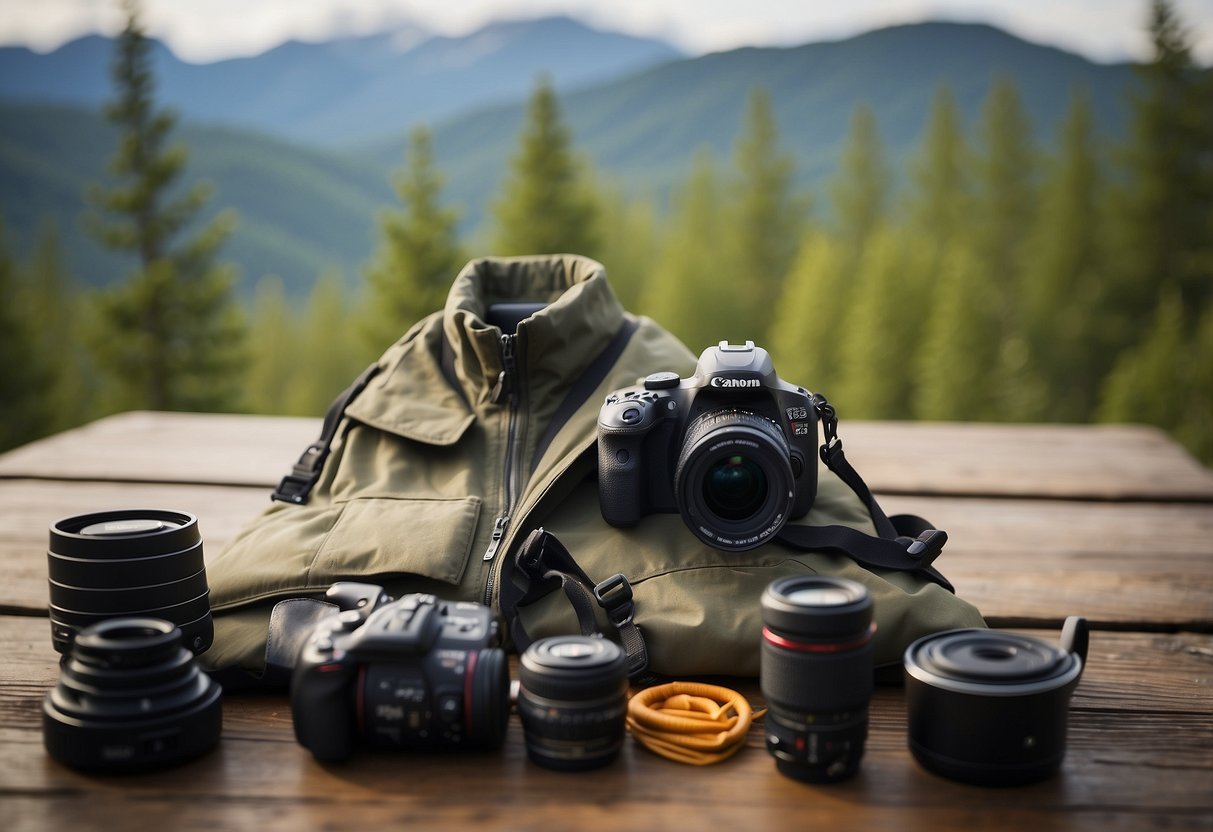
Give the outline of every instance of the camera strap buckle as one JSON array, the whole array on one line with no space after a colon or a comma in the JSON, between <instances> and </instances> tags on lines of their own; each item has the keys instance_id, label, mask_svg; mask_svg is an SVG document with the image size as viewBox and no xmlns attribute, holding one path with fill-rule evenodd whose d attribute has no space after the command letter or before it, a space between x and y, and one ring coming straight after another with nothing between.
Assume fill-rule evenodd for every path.
<instances>
[{"instance_id":1,"label":"camera strap buckle","mask_svg":"<svg viewBox=\"0 0 1213 832\"><path fill-rule=\"evenodd\" d=\"M367 386L380 369L377 363L370 366L344 391L331 404L324 418L320 437L305 450L290 472L281 481L271 496L271 500L301 505L307 502L311 491L320 477L321 472L348 406Z\"/></svg>"},{"instance_id":2,"label":"camera strap buckle","mask_svg":"<svg viewBox=\"0 0 1213 832\"><path fill-rule=\"evenodd\" d=\"M595 598L616 628L620 628L632 622L634 615L633 593L630 584L622 573L617 573L594 586L593 593Z\"/></svg>"},{"instance_id":3,"label":"camera strap buckle","mask_svg":"<svg viewBox=\"0 0 1213 832\"><path fill-rule=\"evenodd\" d=\"M501 584L500 605L515 646L520 652L533 642L523 625L518 609L538 600L559 588L563 591L576 615L583 636L603 636L594 608L595 603L604 610L608 619L617 632L627 658L629 676L635 684L649 680L647 649L639 627L634 620L635 610L631 585L620 572L597 584L588 576L557 538L541 527L530 533L510 563L514 574L505 576Z\"/></svg>"}]
</instances>

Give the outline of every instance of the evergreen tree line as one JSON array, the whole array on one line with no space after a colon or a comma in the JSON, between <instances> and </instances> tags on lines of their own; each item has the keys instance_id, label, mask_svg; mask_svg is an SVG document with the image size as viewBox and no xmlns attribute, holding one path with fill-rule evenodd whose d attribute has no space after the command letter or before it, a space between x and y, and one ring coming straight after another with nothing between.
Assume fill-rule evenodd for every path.
<instances>
[{"instance_id":1,"label":"evergreen tree line","mask_svg":"<svg viewBox=\"0 0 1213 832\"><path fill-rule=\"evenodd\" d=\"M108 245L137 254L140 265L127 283L96 296L72 291L49 231L28 264L15 264L0 250L0 287L18 300L0 323L6 409L0 448L110 410L132 407L235 410L316 415L353 376L421 317L442 307L450 282L470 255L576 251L602 260L625 307L657 319L697 351L722 339L752 340L770 349L780 376L828 395L845 418L1027 421L1136 421L1161 425L1207 462L1213 461L1213 98L1211 79L1192 62L1189 36L1168 2L1154 0L1150 27L1155 59L1141 68L1129 138L1113 148L1098 141L1087 96L1077 89L1053 147L1039 147L1013 82L995 81L975 125L966 131L949 90L940 88L915 155L898 171L885 153L873 112L857 107L835 178L821 194L802 191L765 91L753 90L729 160L700 150L666 207L611 191L577 151L549 84L537 84L514 156L484 230L461 240L458 211L443 202L441 176L427 129L413 131L395 184L400 203L381 218L380 241L354 293L338 273L320 275L302 308L293 308L273 275L260 280L252 308L242 312L230 298L231 272L216 256L231 217L183 240L205 192L166 199L186 157L164 143L172 119L154 112L136 15L120 43L114 78L120 94L109 112L126 136L113 164L122 186L92 193L97 233Z\"/></svg>"}]
</instances>

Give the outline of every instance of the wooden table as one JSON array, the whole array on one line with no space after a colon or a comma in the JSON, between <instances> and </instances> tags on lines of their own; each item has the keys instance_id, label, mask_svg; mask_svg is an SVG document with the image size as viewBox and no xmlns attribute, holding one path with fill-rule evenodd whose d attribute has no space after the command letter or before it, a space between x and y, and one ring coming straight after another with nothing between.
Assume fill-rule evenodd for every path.
<instances>
[{"instance_id":1,"label":"wooden table","mask_svg":"<svg viewBox=\"0 0 1213 832\"><path fill-rule=\"evenodd\" d=\"M595 773L572 775L547 771L528 763L516 716L500 753L417 757L362 755L341 766L320 766L293 739L288 701L281 695L230 695L224 702L224 734L217 751L192 764L155 774L122 777L82 775L54 763L42 750L39 704L58 674L45 611L47 526L60 517L107 508L156 506L197 513L211 555L268 501L268 490L318 430L317 420L130 412L0 455L0 657L0 830L139 828L147 830L353 828L686 829L1213 829L1213 476L1161 434L1148 428L854 423L841 426L849 455L891 512L918 512L949 531L951 540L939 566L995 626L1020 628L1053 639L1064 616L1082 613L1094 627L1087 669L1072 702L1068 755L1061 775L1044 783L1016 789L983 789L945 781L918 768L906 750L904 700L900 689L878 689L862 773L846 784L815 788L779 776L755 728L743 753L721 766L690 769L653 756L628 741L620 761ZM758 702L756 683L744 691Z\"/></svg>"}]
</instances>

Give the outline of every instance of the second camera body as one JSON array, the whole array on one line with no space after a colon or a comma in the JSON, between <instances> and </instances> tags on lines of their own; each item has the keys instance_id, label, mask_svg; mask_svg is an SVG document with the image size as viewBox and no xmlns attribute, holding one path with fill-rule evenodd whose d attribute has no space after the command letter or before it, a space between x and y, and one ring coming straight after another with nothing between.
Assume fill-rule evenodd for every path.
<instances>
[{"instance_id":1,"label":"second camera body","mask_svg":"<svg viewBox=\"0 0 1213 832\"><path fill-rule=\"evenodd\" d=\"M652 373L642 384L612 392L602 407L598 421L599 491L603 518L614 526L631 526L649 513L680 513L690 530L710 546L731 552L755 548L773 538L788 520L804 516L812 506L816 490L817 415L809 392L779 379L767 351L749 342L739 346L724 342L703 352L693 375L685 380L670 372Z\"/></svg>"},{"instance_id":2,"label":"second camera body","mask_svg":"<svg viewBox=\"0 0 1213 832\"><path fill-rule=\"evenodd\" d=\"M432 595L410 594L393 601L380 586L345 582L332 585L326 596L342 609L319 622L301 650L292 679L291 698L296 738L321 761L341 761L358 746L382 750L490 749L502 745L510 705L507 657L500 648L499 622L488 608L475 603L441 601Z\"/></svg>"}]
</instances>

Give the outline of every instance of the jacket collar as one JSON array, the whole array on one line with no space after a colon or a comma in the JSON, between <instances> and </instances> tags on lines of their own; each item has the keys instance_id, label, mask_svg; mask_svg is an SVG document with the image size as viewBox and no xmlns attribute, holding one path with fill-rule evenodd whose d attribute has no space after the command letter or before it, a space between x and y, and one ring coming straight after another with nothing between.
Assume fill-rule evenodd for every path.
<instances>
[{"instance_id":1,"label":"jacket collar","mask_svg":"<svg viewBox=\"0 0 1213 832\"><path fill-rule=\"evenodd\" d=\"M603 267L591 259L574 255L549 255L513 258L488 258L471 261L454 281L443 312L426 318L380 358L380 373L364 393L346 411L352 418L404 437L429 444L450 445L458 440L478 415L498 406L491 397L503 368L501 330L485 322L487 310L495 303L537 302L548 305L520 324L516 342L519 364L523 368L529 406L557 401L606 346L623 323L623 310L610 287ZM450 352L444 369L443 349Z\"/></svg>"}]
</instances>

